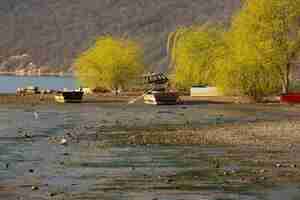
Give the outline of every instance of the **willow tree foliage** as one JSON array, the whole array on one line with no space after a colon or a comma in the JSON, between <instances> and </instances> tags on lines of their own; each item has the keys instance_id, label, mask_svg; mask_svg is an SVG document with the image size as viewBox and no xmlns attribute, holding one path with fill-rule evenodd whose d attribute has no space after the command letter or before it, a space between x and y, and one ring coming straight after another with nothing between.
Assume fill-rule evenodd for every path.
<instances>
[{"instance_id":1,"label":"willow tree foliage","mask_svg":"<svg viewBox=\"0 0 300 200\"><path fill-rule=\"evenodd\" d=\"M100 37L92 47L84 52L76 59L74 64L75 66L76 74L79 79L85 86L93 88L98 87L113 90L125 89L131 86L134 81L139 76L143 73L144 68L143 55L143 50L137 43L127 39L121 38L115 38L111 36L104 36Z\"/></svg>"},{"instance_id":2,"label":"willow tree foliage","mask_svg":"<svg viewBox=\"0 0 300 200\"><path fill-rule=\"evenodd\" d=\"M288 92L292 64L295 59L300 48L299 32L300 0L245 0L244 5L239 13L233 17L232 23L230 29L226 35L226 39L227 47L224 53L225 57L218 61L219 76L218 81L218 85L226 90L235 90L243 94L258 98L276 91L281 87L283 92Z\"/></svg>"},{"instance_id":3,"label":"willow tree foliage","mask_svg":"<svg viewBox=\"0 0 300 200\"><path fill-rule=\"evenodd\" d=\"M186 89L195 84L210 84L215 81L216 72L214 64L215 60L218 56L218 52L220 48L223 45L222 38L223 31L218 27L214 27L210 26L203 25L205 26L196 26L179 28L179 29L169 35L168 44L168 52L170 59L170 64L173 70L174 76L174 82L177 88Z\"/></svg>"}]
</instances>

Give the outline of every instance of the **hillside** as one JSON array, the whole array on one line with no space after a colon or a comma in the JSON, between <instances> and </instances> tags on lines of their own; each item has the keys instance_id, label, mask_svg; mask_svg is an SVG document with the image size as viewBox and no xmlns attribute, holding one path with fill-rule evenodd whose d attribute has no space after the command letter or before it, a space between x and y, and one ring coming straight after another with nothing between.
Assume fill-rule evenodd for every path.
<instances>
[{"instance_id":1,"label":"hillside","mask_svg":"<svg viewBox=\"0 0 300 200\"><path fill-rule=\"evenodd\" d=\"M186 25L193 23L203 23L209 21L228 21L232 13L239 5L239 0L129 0L16 0L0 0L0 70L12 70L17 67L21 68L28 66L23 64L18 66L6 62L11 56L28 55L33 59L28 64L39 66L57 68L68 70L74 57L91 45L97 36L107 33L118 35L127 35L143 43L146 49L147 62L157 70L166 70L166 58L165 45L168 33L174 30L177 26Z\"/></svg>"}]
</instances>

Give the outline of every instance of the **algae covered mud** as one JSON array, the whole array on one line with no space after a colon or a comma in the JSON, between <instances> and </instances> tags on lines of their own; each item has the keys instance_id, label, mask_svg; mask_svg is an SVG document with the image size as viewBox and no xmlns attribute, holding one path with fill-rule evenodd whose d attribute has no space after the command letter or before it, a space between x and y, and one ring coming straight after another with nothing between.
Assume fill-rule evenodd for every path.
<instances>
[{"instance_id":1,"label":"algae covered mud","mask_svg":"<svg viewBox=\"0 0 300 200\"><path fill-rule=\"evenodd\" d=\"M0 199L109 199L123 200L132 199L158 200L231 199L296 199L300 198L298 160L299 151L297 131L299 128L296 121L300 114L300 108L296 107L258 105L208 104L154 107L140 104L126 106L120 103L93 104L44 105L34 106L0 105ZM206 140L197 139L197 134L210 133L211 130L219 130L218 134L226 133L229 139L234 139L234 135L227 134L226 130L235 130L235 134L248 135L239 139L263 141L269 144L259 143L226 143L225 139L213 142L206 134ZM253 133L247 133L251 128L266 127L265 132L281 132L275 136L284 139L282 144L274 142L267 142L270 137L268 134L259 135L257 130ZM293 137L290 141L284 133L293 131ZM266 119L271 122L263 124ZM194 136L195 143L191 144ZM160 139L160 132L164 137ZM178 137L172 139L171 135Z\"/></svg>"}]
</instances>

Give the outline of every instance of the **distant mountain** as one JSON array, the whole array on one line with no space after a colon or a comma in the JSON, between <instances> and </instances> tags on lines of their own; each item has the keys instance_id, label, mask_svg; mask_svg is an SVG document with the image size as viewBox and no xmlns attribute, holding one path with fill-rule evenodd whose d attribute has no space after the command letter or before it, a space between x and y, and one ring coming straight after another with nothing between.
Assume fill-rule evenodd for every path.
<instances>
[{"instance_id":1,"label":"distant mountain","mask_svg":"<svg viewBox=\"0 0 300 200\"><path fill-rule=\"evenodd\" d=\"M168 33L174 30L181 25L188 25L194 23L204 23L208 21L221 21L228 22L234 10L240 5L239 0L0 0L0 69L19 67L21 66L7 65L7 60L15 56L29 55L31 59L28 63L32 63L36 66L49 67L62 70L68 70L75 56L90 46L98 36L106 33L110 33L116 35L127 35L135 39L144 44L146 50L147 62L157 70L165 70L167 66L165 45Z\"/></svg>"}]
</instances>

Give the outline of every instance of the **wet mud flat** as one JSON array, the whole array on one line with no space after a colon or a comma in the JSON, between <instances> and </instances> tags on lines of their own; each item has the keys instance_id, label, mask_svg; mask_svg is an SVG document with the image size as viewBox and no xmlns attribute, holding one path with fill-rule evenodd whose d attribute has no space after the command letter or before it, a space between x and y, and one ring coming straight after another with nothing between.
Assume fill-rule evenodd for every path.
<instances>
[{"instance_id":1,"label":"wet mud flat","mask_svg":"<svg viewBox=\"0 0 300 200\"><path fill-rule=\"evenodd\" d=\"M2 93L0 95L0 104L19 105L41 105L56 104L54 96L55 96L55 93L51 94L18 94L10 93L6 94ZM218 97L193 97L184 95L180 95L179 102L181 104L187 105L210 104L227 104L240 103L245 104L254 103L251 99L243 97L222 96ZM82 103L89 103L87 104L96 103L125 103L125 104L134 99L141 96L144 93L140 92L124 92L117 96L111 93L99 93L84 95ZM265 100L269 102L277 104L280 102L275 98L271 97ZM142 99L138 100L142 102Z\"/></svg>"},{"instance_id":2,"label":"wet mud flat","mask_svg":"<svg viewBox=\"0 0 300 200\"><path fill-rule=\"evenodd\" d=\"M14 93L10 94L0 94L0 103L2 104L15 105L42 105L57 104L55 101L55 94L26 94L22 95L18 94L12 94ZM85 95L83 99L82 103L114 103L127 102L131 99L137 97L135 96L140 94L125 94L120 96L116 96L112 94L95 94L93 95Z\"/></svg>"},{"instance_id":3,"label":"wet mud flat","mask_svg":"<svg viewBox=\"0 0 300 200\"><path fill-rule=\"evenodd\" d=\"M294 199L300 197L299 180L300 174L299 150L300 128L298 124L300 108L295 106L210 104L167 106L157 107L140 104L127 106L122 103L94 104L43 105L4 105L0 106L0 199L151 199L179 200L210 199Z\"/></svg>"}]
</instances>

